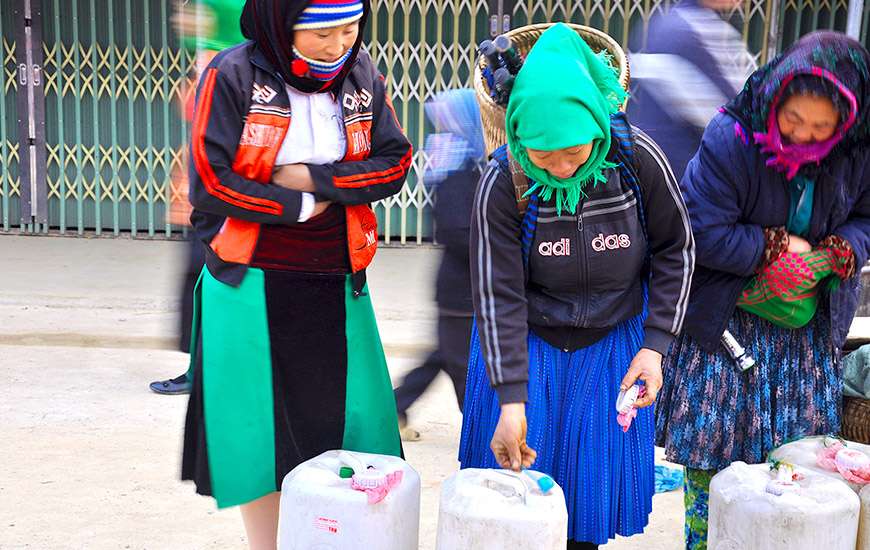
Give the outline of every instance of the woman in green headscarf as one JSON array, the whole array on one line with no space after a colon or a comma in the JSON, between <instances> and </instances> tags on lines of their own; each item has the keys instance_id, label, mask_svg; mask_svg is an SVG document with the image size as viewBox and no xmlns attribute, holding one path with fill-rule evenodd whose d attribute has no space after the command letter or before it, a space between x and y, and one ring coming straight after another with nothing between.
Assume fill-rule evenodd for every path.
<instances>
[{"instance_id":1,"label":"woman in green headscarf","mask_svg":"<svg viewBox=\"0 0 870 550\"><path fill-rule=\"evenodd\" d=\"M619 108L626 97L606 54L595 54L571 28L559 23L541 35L518 74L506 112L508 144L495 151L478 187L472 222L471 260L475 317L460 454L462 467L534 468L552 475L564 490L569 511L568 548L593 548L618 534L626 536L641 532L647 523L654 490L653 429L651 406L662 383L661 361L682 324L694 262L694 248L688 216L675 179L661 150L646 136L630 126ZM640 398L617 414L616 403L621 390L640 391ZM529 188L521 198L517 189Z\"/></svg>"}]
</instances>

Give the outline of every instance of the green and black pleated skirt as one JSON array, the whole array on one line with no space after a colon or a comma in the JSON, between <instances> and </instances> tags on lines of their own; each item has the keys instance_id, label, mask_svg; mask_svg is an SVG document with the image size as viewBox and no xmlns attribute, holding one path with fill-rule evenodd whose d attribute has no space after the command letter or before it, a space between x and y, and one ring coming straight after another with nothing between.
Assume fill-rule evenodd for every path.
<instances>
[{"instance_id":1,"label":"green and black pleated skirt","mask_svg":"<svg viewBox=\"0 0 870 550\"><path fill-rule=\"evenodd\" d=\"M342 449L401 456L401 447L392 387L367 287L359 297L353 295L350 275L310 273L250 268L238 288L220 282L204 268L197 287L194 332L197 342L192 347L193 386L186 421L181 478L195 481L197 493L214 496L219 507L241 505L280 489L284 476L297 465L327 450Z\"/></svg>"}]
</instances>

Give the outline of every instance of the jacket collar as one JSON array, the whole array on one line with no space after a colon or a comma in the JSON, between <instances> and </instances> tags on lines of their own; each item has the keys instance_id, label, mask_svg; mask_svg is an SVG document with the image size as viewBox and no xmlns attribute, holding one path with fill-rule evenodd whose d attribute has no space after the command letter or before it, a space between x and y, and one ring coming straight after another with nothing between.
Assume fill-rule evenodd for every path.
<instances>
[{"instance_id":1,"label":"jacket collar","mask_svg":"<svg viewBox=\"0 0 870 550\"><path fill-rule=\"evenodd\" d=\"M283 78L266 57L264 53L257 47L256 43L252 43L253 45L250 60L252 64L283 82Z\"/></svg>"}]
</instances>

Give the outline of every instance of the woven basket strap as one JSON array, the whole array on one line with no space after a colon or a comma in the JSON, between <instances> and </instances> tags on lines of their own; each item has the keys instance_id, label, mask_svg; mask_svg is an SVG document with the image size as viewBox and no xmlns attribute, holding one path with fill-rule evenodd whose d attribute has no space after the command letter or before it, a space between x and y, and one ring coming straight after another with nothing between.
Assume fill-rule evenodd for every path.
<instances>
[{"instance_id":1,"label":"woven basket strap","mask_svg":"<svg viewBox=\"0 0 870 550\"><path fill-rule=\"evenodd\" d=\"M509 148L507 148L507 157L518 208L520 214L524 214L527 208L529 200L525 195L529 188L529 179L519 164L512 155Z\"/></svg>"}]
</instances>

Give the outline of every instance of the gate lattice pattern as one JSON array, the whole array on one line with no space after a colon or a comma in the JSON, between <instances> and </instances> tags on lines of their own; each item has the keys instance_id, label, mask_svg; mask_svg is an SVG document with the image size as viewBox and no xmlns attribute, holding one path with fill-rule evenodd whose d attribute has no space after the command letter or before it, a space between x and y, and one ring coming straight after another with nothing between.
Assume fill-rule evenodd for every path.
<instances>
[{"instance_id":1,"label":"gate lattice pattern","mask_svg":"<svg viewBox=\"0 0 870 550\"><path fill-rule=\"evenodd\" d=\"M43 0L43 24L49 226L19 226L20 189L15 42L11 0L0 0L0 34L2 41L0 120L0 208L3 230L78 232L92 231L169 237L184 230L166 224L166 207L173 192L169 174L181 160L179 151L189 130L177 113L177 98L181 94L194 59L170 28L171 3L165 0ZM429 212L435 198L432 191L417 183L427 161L421 147L430 128L425 121L423 103L438 91L470 85L475 45L488 35L487 4L481 0L382 0L376 3L366 34L369 49L387 78L399 117L416 148L410 179L401 193L376 204L382 235L389 240L421 242L432 234ZM846 29L847 0L747 0L735 11L734 20L759 63L765 62L769 51L782 49L803 34L817 28ZM651 15L670 8L671 0L519 0L514 9L512 26L559 20L591 25L609 33L625 46L640 47ZM768 25L776 15L781 31L772 44ZM870 3L862 25L862 38L867 44Z\"/></svg>"},{"instance_id":2,"label":"gate lattice pattern","mask_svg":"<svg viewBox=\"0 0 870 550\"><path fill-rule=\"evenodd\" d=\"M0 89L3 93L0 103L0 166L0 211L3 230L8 231L12 223L16 223L19 217L18 208L18 200L20 196L19 159L19 151L16 96L18 89L16 75L17 71L15 53L14 30L12 19L11 7L5 1L0 6L0 42L2 42L2 66L0 72Z\"/></svg>"}]
</instances>

